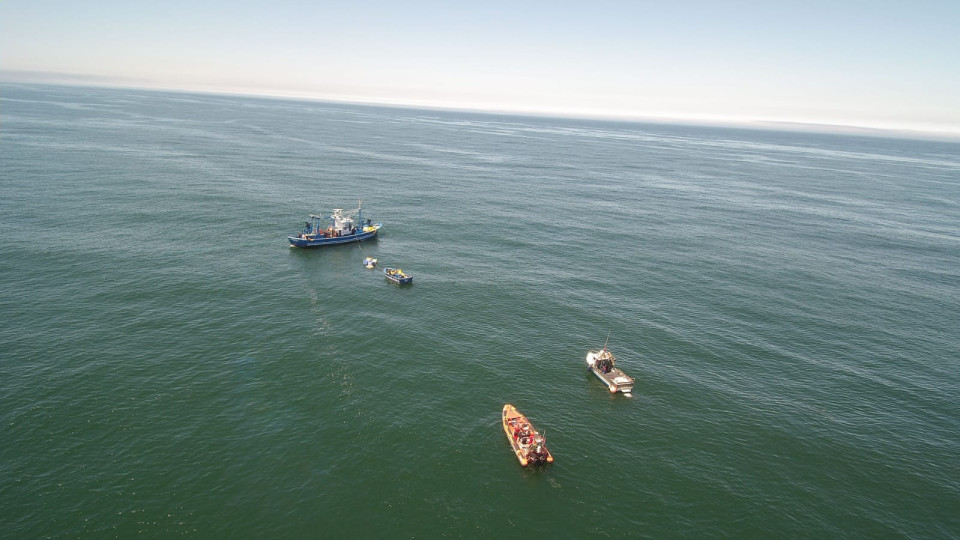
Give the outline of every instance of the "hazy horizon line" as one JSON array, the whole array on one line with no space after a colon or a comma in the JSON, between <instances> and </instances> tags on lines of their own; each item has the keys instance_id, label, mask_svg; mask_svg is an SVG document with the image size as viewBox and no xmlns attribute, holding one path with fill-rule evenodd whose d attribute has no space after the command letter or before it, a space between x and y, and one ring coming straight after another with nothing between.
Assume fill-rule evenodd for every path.
<instances>
[{"instance_id":1,"label":"hazy horizon line","mask_svg":"<svg viewBox=\"0 0 960 540\"><path fill-rule=\"evenodd\" d=\"M944 142L960 142L960 131L917 129L782 119L763 119L722 116L663 114L616 113L593 111L579 111L569 108L535 110L531 108L474 104L468 105L426 102L412 99L366 98L355 96L330 96L318 92L257 89L234 89L167 85L152 79L121 78L101 75L63 72L0 69L0 83L27 84L59 86L86 86L136 90L281 99L431 110L454 111L499 115L579 119L661 124L763 129L779 131L856 135L892 138L920 139Z\"/></svg>"}]
</instances>

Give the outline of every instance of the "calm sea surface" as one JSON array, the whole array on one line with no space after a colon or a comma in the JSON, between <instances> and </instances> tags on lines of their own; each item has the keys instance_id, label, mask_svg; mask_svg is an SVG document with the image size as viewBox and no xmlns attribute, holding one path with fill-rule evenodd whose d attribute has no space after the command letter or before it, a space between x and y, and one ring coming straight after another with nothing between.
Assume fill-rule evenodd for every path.
<instances>
[{"instance_id":1,"label":"calm sea surface","mask_svg":"<svg viewBox=\"0 0 960 540\"><path fill-rule=\"evenodd\" d=\"M955 538L960 536L960 144L860 137L501 116L219 96L5 84L0 96L0 538L178 536L205 538L801 538ZM357 207L385 226L374 242L317 250L291 250L285 238L310 214ZM498 423L507 401L526 413L546 435L557 462L543 470L520 468ZM638 380L633 397L613 396L585 370L585 354L608 337L623 369ZM398 288L360 265L366 255L414 274L414 286Z\"/></svg>"}]
</instances>

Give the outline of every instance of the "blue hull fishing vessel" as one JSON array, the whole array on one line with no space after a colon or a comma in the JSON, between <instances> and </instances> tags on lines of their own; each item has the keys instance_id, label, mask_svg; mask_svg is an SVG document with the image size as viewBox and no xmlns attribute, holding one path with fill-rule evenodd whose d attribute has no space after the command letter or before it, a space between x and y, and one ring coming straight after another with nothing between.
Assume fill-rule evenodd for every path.
<instances>
[{"instance_id":1,"label":"blue hull fishing vessel","mask_svg":"<svg viewBox=\"0 0 960 540\"><path fill-rule=\"evenodd\" d=\"M370 219L364 220L359 202L356 211L346 213L341 209L334 209L331 216L310 215L310 220L305 222L302 230L297 234L289 236L288 239L292 247L320 247L361 241L370 239L375 237L383 223L371 223ZM329 220L329 225L325 229L322 224ZM355 215L357 220L353 221Z\"/></svg>"}]
</instances>

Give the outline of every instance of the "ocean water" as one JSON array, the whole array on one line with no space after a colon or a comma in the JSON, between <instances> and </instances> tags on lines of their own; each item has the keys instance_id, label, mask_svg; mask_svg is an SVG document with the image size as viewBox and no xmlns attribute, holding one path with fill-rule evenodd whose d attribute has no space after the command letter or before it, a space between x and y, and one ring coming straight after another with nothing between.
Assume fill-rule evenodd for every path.
<instances>
[{"instance_id":1,"label":"ocean water","mask_svg":"<svg viewBox=\"0 0 960 540\"><path fill-rule=\"evenodd\" d=\"M960 525L960 144L804 133L523 117L132 90L4 84L0 97L0 537L399 538L957 538ZM317 251L291 249L285 239L309 214L354 208L361 198L366 215L385 224L379 240ZM519 467L499 426L500 409L509 401L544 431L557 462L540 470ZM638 380L632 397L613 396L585 370L585 352L603 346L607 338L623 369ZM366 255L413 274L414 285L400 288L360 265Z\"/></svg>"}]
</instances>

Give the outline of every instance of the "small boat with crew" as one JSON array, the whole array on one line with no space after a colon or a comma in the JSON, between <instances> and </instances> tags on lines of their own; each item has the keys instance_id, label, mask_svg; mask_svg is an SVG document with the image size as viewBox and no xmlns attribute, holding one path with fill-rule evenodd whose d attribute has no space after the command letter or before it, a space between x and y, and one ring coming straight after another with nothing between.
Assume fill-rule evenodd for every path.
<instances>
[{"instance_id":1,"label":"small boat with crew","mask_svg":"<svg viewBox=\"0 0 960 540\"><path fill-rule=\"evenodd\" d=\"M334 209L332 215L326 216L311 214L309 221L305 221L303 229L298 233L288 236L289 241L292 247L319 247L342 244L367 240L375 237L382 226L382 223L372 223L370 219L364 219L361 206L358 201L358 209L346 213L343 209ZM329 220L329 225L324 228L324 223Z\"/></svg>"},{"instance_id":2,"label":"small boat with crew","mask_svg":"<svg viewBox=\"0 0 960 540\"><path fill-rule=\"evenodd\" d=\"M607 385L611 393L621 392L627 396L631 395L635 379L628 376L616 366L616 357L607 348L606 342L603 349L598 351L589 351L586 356L586 361L590 370L603 382Z\"/></svg>"},{"instance_id":3,"label":"small boat with crew","mask_svg":"<svg viewBox=\"0 0 960 540\"><path fill-rule=\"evenodd\" d=\"M388 280L399 285L412 283L413 279L411 275L404 273L402 269L398 268L388 267L384 269L385 276Z\"/></svg>"},{"instance_id":4,"label":"small boat with crew","mask_svg":"<svg viewBox=\"0 0 960 540\"><path fill-rule=\"evenodd\" d=\"M545 436L541 433L536 431L530 421L511 404L505 404L502 411L502 420L503 428L514 452L522 466L551 463L555 460L545 445Z\"/></svg>"},{"instance_id":5,"label":"small boat with crew","mask_svg":"<svg viewBox=\"0 0 960 540\"><path fill-rule=\"evenodd\" d=\"M377 264L378 260L375 258L370 257L366 257L363 261L363 264L365 268L369 269L373 269Z\"/></svg>"}]
</instances>

